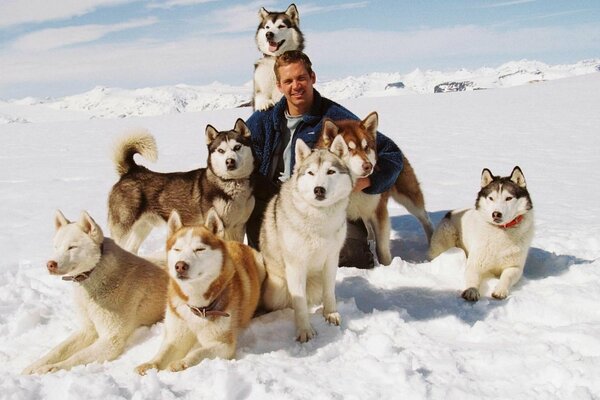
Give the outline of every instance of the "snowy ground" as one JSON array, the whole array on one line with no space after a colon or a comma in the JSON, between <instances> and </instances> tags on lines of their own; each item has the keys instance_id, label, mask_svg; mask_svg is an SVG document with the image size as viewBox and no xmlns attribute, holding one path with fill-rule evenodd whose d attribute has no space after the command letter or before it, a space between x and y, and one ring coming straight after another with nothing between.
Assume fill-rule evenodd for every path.
<instances>
[{"instance_id":1,"label":"snowy ground","mask_svg":"<svg viewBox=\"0 0 600 400\"><path fill-rule=\"evenodd\" d=\"M473 205L482 167L505 176L518 164L525 174L536 211L536 233L523 278L504 302L485 298L473 305L458 297L463 286L464 254L451 250L432 262L426 261L426 241L416 220L398 205L389 203L393 226L393 265L372 270L339 269L337 279L338 304L343 320L341 327L328 326L318 312L311 317L319 336L305 345L295 342L292 310L285 310L261 316L243 333L235 361L208 360L182 373L155 372L140 378L132 369L156 353L163 324L137 330L124 355L112 362L83 366L45 376L21 376L20 371L67 336L77 325L70 294L73 284L48 275L44 266L51 249L53 211L58 208L73 219L85 208L106 228L107 194L117 177L110 160L110 145L118 135L130 127L148 127L157 137L160 161L149 167L161 171L187 170L205 165L204 127L209 123L220 129L231 128L236 118L250 116L249 108L123 119L82 119L59 110L30 119L31 123L0 124L0 255L0 398L13 399L192 399L205 398L228 399L397 399L401 398L464 399L476 398L531 399L591 399L600 397L600 260L600 208L598 184L600 177L600 73L504 89L456 93L355 99L342 102L360 116L377 109L382 131L395 140L410 159L420 179L433 220L437 223L447 210ZM165 233L157 230L146 242L143 253L160 249ZM10 108L4 107L3 116L10 121Z\"/></svg>"}]
</instances>

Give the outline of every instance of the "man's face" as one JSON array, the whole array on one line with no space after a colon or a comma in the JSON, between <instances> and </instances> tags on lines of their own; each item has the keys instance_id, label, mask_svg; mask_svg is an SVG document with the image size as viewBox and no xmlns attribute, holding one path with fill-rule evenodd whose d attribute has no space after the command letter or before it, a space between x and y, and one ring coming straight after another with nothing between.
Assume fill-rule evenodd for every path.
<instances>
[{"instance_id":1,"label":"man's face","mask_svg":"<svg viewBox=\"0 0 600 400\"><path fill-rule=\"evenodd\" d=\"M312 105L314 95L313 90L313 86L316 81L316 77L314 73L311 76L301 62L298 62L279 67L279 80L276 85L286 98L288 105L288 112L292 115L298 115L306 113Z\"/></svg>"}]
</instances>

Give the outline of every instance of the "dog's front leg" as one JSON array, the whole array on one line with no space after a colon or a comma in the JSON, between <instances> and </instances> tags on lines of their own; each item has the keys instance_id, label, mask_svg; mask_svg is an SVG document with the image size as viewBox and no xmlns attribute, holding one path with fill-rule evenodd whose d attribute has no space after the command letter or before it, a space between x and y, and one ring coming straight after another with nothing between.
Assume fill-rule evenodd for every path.
<instances>
[{"instance_id":1,"label":"dog's front leg","mask_svg":"<svg viewBox=\"0 0 600 400\"><path fill-rule=\"evenodd\" d=\"M151 369L157 369L161 370L167 368L168 365L174 361L183 358L196 341L194 334L188 328L184 320L179 316L174 314L168 306L165 317L163 339L159 351L151 360L136 367L135 370L139 375L146 375L147 371Z\"/></svg>"},{"instance_id":2,"label":"dog's front leg","mask_svg":"<svg viewBox=\"0 0 600 400\"><path fill-rule=\"evenodd\" d=\"M470 254L467 260L467 264L465 274L466 281L466 285L467 289L464 290L461 295L462 298L468 301L475 302L480 299L480 295L479 288L481 284L481 273L477 264L470 260L476 259L475 254Z\"/></svg>"},{"instance_id":3,"label":"dog's front leg","mask_svg":"<svg viewBox=\"0 0 600 400\"><path fill-rule=\"evenodd\" d=\"M329 257L326 262L326 265L322 272L323 287L323 317L330 323L339 326L341 321L340 315L337 311L337 306L335 294L335 287L339 256L339 251Z\"/></svg>"},{"instance_id":4,"label":"dog's front leg","mask_svg":"<svg viewBox=\"0 0 600 400\"><path fill-rule=\"evenodd\" d=\"M94 327L91 325L83 329L74 333L39 360L35 362L23 370L22 374L44 373L48 372L52 365L67 359L75 353L92 344L98 337Z\"/></svg>"},{"instance_id":5,"label":"dog's front leg","mask_svg":"<svg viewBox=\"0 0 600 400\"><path fill-rule=\"evenodd\" d=\"M303 343L313 338L316 333L312 327L309 320L307 300L306 289L307 275L308 271L306 266L299 262L294 264L290 263L286 264L285 269L287 284L292 301L292 306L295 313L295 322L297 330L297 340Z\"/></svg>"},{"instance_id":6,"label":"dog's front leg","mask_svg":"<svg viewBox=\"0 0 600 400\"><path fill-rule=\"evenodd\" d=\"M496 299L505 299L509 292L509 290L520 278L522 276L523 268L515 267L511 267L503 270L501 274L500 279L493 292L492 293L492 297Z\"/></svg>"},{"instance_id":7,"label":"dog's front leg","mask_svg":"<svg viewBox=\"0 0 600 400\"><path fill-rule=\"evenodd\" d=\"M235 358L236 341L231 332L225 332L219 340L200 343L198 342L192 349L183 359L171 362L168 367L169 371L176 372L181 371L196 365L205 359L212 359L216 358L229 359Z\"/></svg>"}]
</instances>

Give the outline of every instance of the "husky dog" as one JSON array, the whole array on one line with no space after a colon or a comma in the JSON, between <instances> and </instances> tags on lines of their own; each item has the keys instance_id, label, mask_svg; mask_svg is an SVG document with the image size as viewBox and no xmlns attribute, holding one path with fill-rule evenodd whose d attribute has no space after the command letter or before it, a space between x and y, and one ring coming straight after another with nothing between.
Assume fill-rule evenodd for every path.
<instances>
[{"instance_id":1,"label":"husky dog","mask_svg":"<svg viewBox=\"0 0 600 400\"><path fill-rule=\"evenodd\" d=\"M521 277L534 232L534 218L531 199L527 189L524 175L519 167L515 166L509 177L493 176L489 169L483 169L481 179L481 188L476 199L475 208L451 211L442 220L433 234L430 250L430 257L434 258L451 247L461 247L467 255L466 278L466 289L461 293L464 300L477 301L480 297L479 289L482 280L490 276L500 277L491 296L497 299L503 299L507 297L509 290Z\"/></svg>"},{"instance_id":2,"label":"husky dog","mask_svg":"<svg viewBox=\"0 0 600 400\"><path fill-rule=\"evenodd\" d=\"M360 218L371 228L375 239L377 255L379 262L384 265L389 265L392 260L390 249L390 221L387 207L387 203L390 196L404 207L419 220L429 241L433 232L432 224L425 209L424 198L414 170L408 160L403 153L403 168L392 188L382 194L367 194L363 192L352 192L347 214L349 220L356 220ZM351 120L343 120L333 121L329 119L324 120L321 134L315 147L328 147L337 136L341 136L347 144L349 150L344 159L355 179L367 177L371 175L376 167L377 149L376 139L378 123L378 116L377 112L372 112L363 121Z\"/></svg>"},{"instance_id":3,"label":"husky dog","mask_svg":"<svg viewBox=\"0 0 600 400\"><path fill-rule=\"evenodd\" d=\"M291 4L285 12L270 12L263 8L258 13L260 22L256 32L255 39L259 50L264 56L255 63L253 105L255 110L265 110L273 106L282 96L277 87L274 71L275 58L288 50L304 50L304 39L299 27L299 14L295 4Z\"/></svg>"},{"instance_id":4,"label":"husky dog","mask_svg":"<svg viewBox=\"0 0 600 400\"><path fill-rule=\"evenodd\" d=\"M53 372L62 369L69 369L78 365L113 360L123 352L127 339L135 329L143 325L151 325L163 318L166 301L168 278L166 271L146 260L138 257L124 250L115 244L113 240L104 237L101 229L87 213L83 212L78 222L71 222L58 210L55 216L54 256L47 263L47 269L51 275L62 275L62 280L74 282L75 301L83 327L64 341L46 355L25 369L24 374Z\"/></svg>"},{"instance_id":5,"label":"husky dog","mask_svg":"<svg viewBox=\"0 0 600 400\"><path fill-rule=\"evenodd\" d=\"M206 140L209 153L207 167L186 172L162 173L154 172L135 163L133 156L137 153L153 161L157 156L156 144L153 136L146 131L138 132L125 136L117 145L113 156L120 179L113 187L109 196L109 213L108 222L111 233L116 242L133 253L137 253L141 244L155 226L165 224L172 210L178 210L184 225L201 225L209 209L214 207L225 225L225 238L242 242L245 234L245 225L254 207L253 183L250 178L254 168L254 159L251 147L250 132L243 120L238 118L233 130L220 132L210 125L206 126Z\"/></svg>"},{"instance_id":6,"label":"husky dog","mask_svg":"<svg viewBox=\"0 0 600 400\"><path fill-rule=\"evenodd\" d=\"M263 260L259 253L242 243L222 240L224 227L216 212L212 209L207 213L205 226L188 227L183 225L177 211L173 211L168 221L167 255L170 278L163 342L154 359L137 367L135 371L144 376L149 369L167 369L171 371L180 371L195 365L204 359L219 357L231 360L235 355L237 338L241 329L247 326L254 313L259 301L261 285L265 275Z\"/></svg>"},{"instance_id":7,"label":"husky dog","mask_svg":"<svg viewBox=\"0 0 600 400\"><path fill-rule=\"evenodd\" d=\"M346 236L346 209L354 182L349 170L342 159L348 150L342 139L332 141L331 150L317 149L313 151L299 138L295 143L296 164L291 178L282 184L280 192L268 203L260 233L261 252L265 260L267 278L263 287L263 307L269 311L289 307L294 308L298 342L306 342L316 334L309 321L308 304L323 304L323 315L329 323L340 325L340 316L337 310L335 295L335 278L340 252Z\"/></svg>"}]
</instances>

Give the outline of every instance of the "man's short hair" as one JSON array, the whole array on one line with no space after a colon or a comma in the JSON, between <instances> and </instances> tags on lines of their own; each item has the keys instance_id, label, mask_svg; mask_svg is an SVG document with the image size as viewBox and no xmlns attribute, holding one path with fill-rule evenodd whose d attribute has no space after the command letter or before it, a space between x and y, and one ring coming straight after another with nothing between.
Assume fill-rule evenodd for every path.
<instances>
[{"instance_id":1,"label":"man's short hair","mask_svg":"<svg viewBox=\"0 0 600 400\"><path fill-rule=\"evenodd\" d=\"M279 72L279 67L284 66L295 63L302 63L311 77L313 75L312 64L309 58L306 54L299 50L289 50L277 57L275 62L274 69L275 74L277 83L280 79Z\"/></svg>"}]
</instances>

